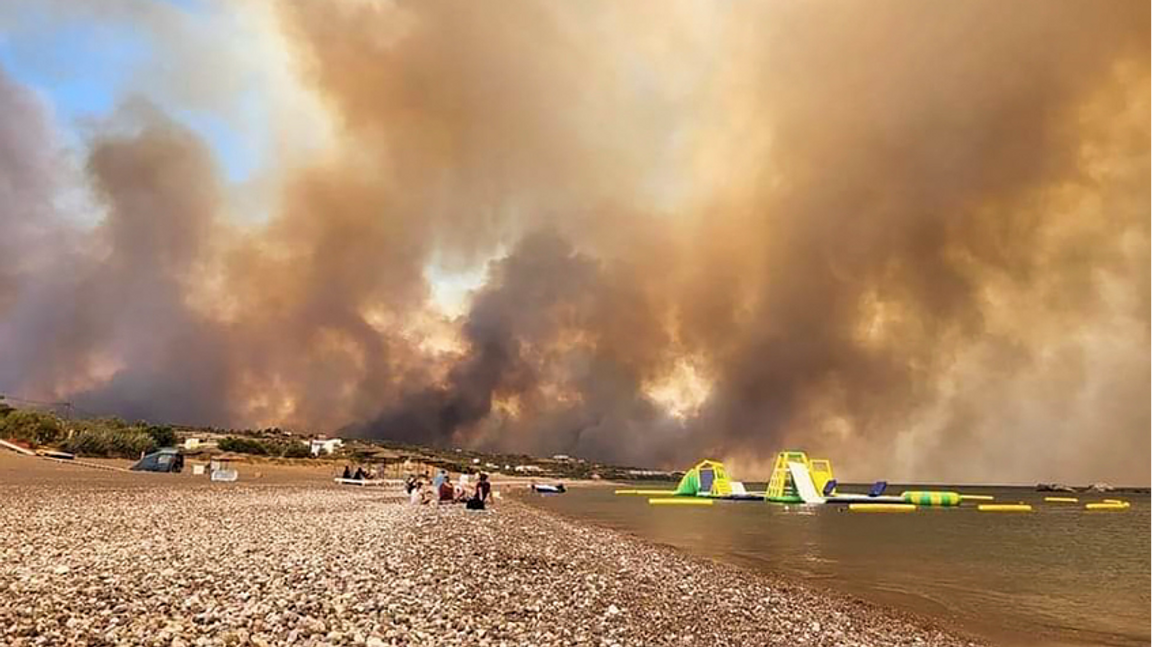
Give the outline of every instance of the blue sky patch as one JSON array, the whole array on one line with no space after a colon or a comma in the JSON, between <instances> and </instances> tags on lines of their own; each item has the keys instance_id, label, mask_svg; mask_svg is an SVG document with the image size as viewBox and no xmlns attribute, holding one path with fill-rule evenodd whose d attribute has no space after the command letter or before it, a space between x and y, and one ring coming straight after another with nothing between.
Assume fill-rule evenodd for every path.
<instances>
[{"instance_id":1,"label":"blue sky patch","mask_svg":"<svg viewBox=\"0 0 1152 647\"><path fill-rule=\"evenodd\" d=\"M132 81L155 53L152 36L127 23L111 21L59 20L43 10L22 13L15 28L0 34L0 64L14 79L38 92L51 104L58 129L67 145L78 147L84 145L77 126L85 119L109 114L132 88ZM246 132L238 132L237 127L218 115L202 110L189 110L166 104L162 97L150 96L145 89L143 95L163 108L170 116L202 136L211 148L227 180L238 183L249 179L261 165L263 144L270 138L258 91L253 90L238 99ZM168 0L192 14L204 9L203 3L197 0Z\"/></svg>"}]
</instances>

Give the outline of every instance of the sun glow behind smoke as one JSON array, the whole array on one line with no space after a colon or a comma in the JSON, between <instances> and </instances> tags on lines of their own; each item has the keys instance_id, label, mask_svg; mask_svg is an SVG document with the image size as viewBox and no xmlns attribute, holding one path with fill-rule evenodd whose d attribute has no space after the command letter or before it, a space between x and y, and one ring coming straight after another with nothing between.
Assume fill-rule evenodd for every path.
<instances>
[{"instance_id":1,"label":"sun glow behind smoke","mask_svg":"<svg viewBox=\"0 0 1152 647\"><path fill-rule=\"evenodd\" d=\"M646 385L645 393L674 417L683 420L696 416L707 399L711 391L711 384L696 367L695 362L682 358L677 360L672 370L665 376Z\"/></svg>"}]
</instances>

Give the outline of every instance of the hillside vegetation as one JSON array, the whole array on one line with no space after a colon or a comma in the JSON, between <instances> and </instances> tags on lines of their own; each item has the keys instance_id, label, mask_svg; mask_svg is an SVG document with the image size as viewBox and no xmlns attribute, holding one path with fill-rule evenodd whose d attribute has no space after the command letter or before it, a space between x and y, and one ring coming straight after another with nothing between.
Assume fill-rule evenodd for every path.
<instances>
[{"instance_id":1,"label":"hillside vegetation","mask_svg":"<svg viewBox=\"0 0 1152 647\"><path fill-rule=\"evenodd\" d=\"M84 420L66 421L51 413L29 410L20 410L0 405L0 438L20 441L35 448L49 447L84 456L134 458L164 446L173 446L177 441L176 433L169 427L164 425L154 425L142 422L130 424L118 418L103 418Z\"/></svg>"},{"instance_id":2,"label":"hillside vegetation","mask_svg":"<svg viewBox=\"0 0 1152 647\"><path fill-rule=\"evenodd\" d=\"M134 459L162 447L177 446L186 438L198 438L204 443L187 454L226 452L270 459L313 458L306 438L277 428L245 430L159 425L142 421L130 423L115 417L74 420L66 420L52 413L13 408L0 402L0 438L16 441L35 448L63 450L80 456ZM335 453L321 458L359 464L391 464L411 460L430 468L441 468L454 472L489 472L558 479L662 480L678 477L677 473L647 473L630 468L565 457L542 458L521 454L491 453L461 448L437 448L405 444L379 439L346 439L344 446Z\"/></svg>"}]
</instances>

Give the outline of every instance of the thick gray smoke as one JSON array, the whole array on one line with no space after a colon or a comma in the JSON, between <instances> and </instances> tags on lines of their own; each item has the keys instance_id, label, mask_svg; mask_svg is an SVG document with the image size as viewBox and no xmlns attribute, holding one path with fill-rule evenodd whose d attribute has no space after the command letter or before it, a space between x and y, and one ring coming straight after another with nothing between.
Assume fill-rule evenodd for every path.
<instances>
[{"instance_id":1,"label":"thick gray smoke","mask_svg":"<svg viewBox=\"0 0 1152 647\"><path fill-rule=\"evenodd\" d=\"M1149 10L1146 3L994 2L815 5L571 5L525 2L480 7L375 2L272 4L267 25L291 71L331 115L331 143L315 156L280 160L265 172L267 223L238 225L236 188L221 181L210 151L189 131L145 102L130 100L91 131L81 168L69 166L42 101L0 74L0 370L0 390L76 401L90 410L190 423L284 425L432 443L580 455L639 464L680 465L705 453L728 459L752 478L777 450L793 446L831 457L847 478L1149 481ZM432 265L485 273L458 317L437 310ZM143 12L140 27L190 35L197 15ZM78 225L59 198L70 191L89 196L93 210ZM173 65L196 67L191 45L173 36ZM188 70L207 96L225 95L202 70Z\"/></svg>"},{"instance_id":2,"label":"thick gray smoke","mask_svg":"<svg viewBox=\"0 0 1152 647\"><path fill-rule=\"evenodd\" d=\"M450 369L444 382L407 395L359 432L419 442L447 443L461 432L477 434L485 421L492 427L487 442L509 448L529 448L539 452L580 450L591 455L613 456L628 448L654 461L675 453L652 444L644 438L660 435L668 442L684 440L668 435L680 427L652 400L642 395L648 366L660 358L646 355L645 346L655 353L668 339L629 342L633 330L659 335L661 322L652 318L650 307L628 282L632 280L576 250L553 230L527 235L507 257L493 264L488 282L475 296L461 330L469 352Z\"/></svg>"}]
</instances>

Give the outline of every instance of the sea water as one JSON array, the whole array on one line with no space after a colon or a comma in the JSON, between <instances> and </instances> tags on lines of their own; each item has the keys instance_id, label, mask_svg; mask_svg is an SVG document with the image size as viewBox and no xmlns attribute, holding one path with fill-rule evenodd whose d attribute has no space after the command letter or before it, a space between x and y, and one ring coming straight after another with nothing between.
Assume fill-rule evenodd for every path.
<instances>
[{"instance_id":1,"label":"sea water","mask_svg":"<svg viewBox=\"0 0 1152 647\"><path fill-rule=\"evenodd\" d=\"M690 552L803 579L814 585L844 591L880 604L908 609L1001 645L1148 645L1150 640L1150 507L1148 494L1077 494L1080 503L1046 503L1043 494L1022 488L978 488L979 493L995 495L995 503L1030 503L1033 513L977 512L975 501L957 508L921 508L906 514L854 513L839 505L809 506L718 500L714 506L649 506L645 496L616 496L610 487L571 488L567 494L529 497L530 502L569 517L616 529ZM1118 512L1087 512L1083 504L1114 497L1131 502L1131 508ZM888 493L929 488L891 485ZM972 493L973 488L932 487Z\"/></svg>"}]
</instances>

